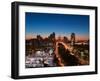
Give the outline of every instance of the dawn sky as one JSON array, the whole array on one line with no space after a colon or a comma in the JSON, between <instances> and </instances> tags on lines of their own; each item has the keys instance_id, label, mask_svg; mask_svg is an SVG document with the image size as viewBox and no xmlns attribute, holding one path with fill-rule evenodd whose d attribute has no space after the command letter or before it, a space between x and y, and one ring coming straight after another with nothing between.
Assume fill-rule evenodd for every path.
<instances>
[{"instance_id":1,"label":"dawn sky","mask_svg":"<svg viewBox=\"0 0 100 81\"><path fill-rule=\"evenodd\" d=\"M78 36L80 37L87 38L89 37L89 16L85 15L75 15L61 14L57 14L41 13L34 13L26 12L25 17L26 34L27 37L31 37L33 36L40 35L45 37L49 35L53 32L55 32L56 36L67 36L71 34L73 32Z\"/></svg>"}]
</instances>

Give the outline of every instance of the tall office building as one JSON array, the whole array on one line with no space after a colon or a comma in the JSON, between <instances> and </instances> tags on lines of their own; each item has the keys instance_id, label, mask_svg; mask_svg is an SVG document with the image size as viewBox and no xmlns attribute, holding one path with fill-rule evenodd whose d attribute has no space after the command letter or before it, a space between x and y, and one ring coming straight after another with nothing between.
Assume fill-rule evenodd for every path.
<instances>
[{"instance_id":1,"label":"tall office building","mask_svg":"<svg viewBox=\"0 0 100 81\"><path fill-rule=\"evenodd\" d=\"M75 33L72 33L71 36L71 44L72 46L75 45Z\"/></svg>"}]
</instances>

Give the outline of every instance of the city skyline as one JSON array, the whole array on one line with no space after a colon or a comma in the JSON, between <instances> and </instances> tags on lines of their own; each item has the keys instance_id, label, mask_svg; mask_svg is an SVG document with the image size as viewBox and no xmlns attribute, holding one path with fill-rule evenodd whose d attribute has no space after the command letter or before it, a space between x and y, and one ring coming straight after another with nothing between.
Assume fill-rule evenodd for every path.
<instances>
[{"instance_id":1,"label":"city skyline","mask_svg":"<svg viewBox=\"0 0 100 81\"><path fill-rule=\"evenodd\" d=\"M43 37L47 37L53 32L55 32L56 36L57 37L62 36L60 37L64 36L67 36L69 38L71 33L74 32L76 35L76 39L78 39L79 41L79 39L83 40L84 39L88 40L89 38L89 16L87 15L77 15L61 14L56 14L40 13L34 13L26 12L25 19L26 17L25 21L26 25L25 23L26 29L26 39L33 38L34 38L38 35L41 35Z\"/></svg>"}]
</instances>

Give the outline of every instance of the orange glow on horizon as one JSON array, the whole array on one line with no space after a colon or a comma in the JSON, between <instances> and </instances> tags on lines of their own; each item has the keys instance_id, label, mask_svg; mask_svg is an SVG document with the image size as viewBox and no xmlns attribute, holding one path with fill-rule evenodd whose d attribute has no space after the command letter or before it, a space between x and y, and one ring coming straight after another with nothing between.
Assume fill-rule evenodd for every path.
<instances>
[{"instance_id":1,"label":"orange glow on horizon","mask_svg":"<svg viewBox=\"0 0 100 81\"><path fill-rule=\"evenodd\" d=\"M89 36L81 35L76 35L75 38L76 36L76 41L79 40L89 40ZM26 35L25 38L26 39L28 40L29 39L37 38L37 35L34 35L34 36L30 34L28 35ZM42 35L40 36L44 39L49 37L47 35L43 36ZM56 40L57 39L60 37L62 40L64 36L56 36ZM66 36L70 41L70 35L69 35L67 36Z\"/></svg>"}]
</instances>

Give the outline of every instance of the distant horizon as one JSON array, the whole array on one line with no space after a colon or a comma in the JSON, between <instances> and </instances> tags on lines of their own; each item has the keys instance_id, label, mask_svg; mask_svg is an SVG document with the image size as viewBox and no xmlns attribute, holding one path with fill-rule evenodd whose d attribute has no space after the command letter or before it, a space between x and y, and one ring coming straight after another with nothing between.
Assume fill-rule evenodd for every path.
<instances>
[{"instance_id":1,"label":"distant horizon","mask_svg":"<svg viewBox=\"0 0 100 81\"><path fill-rule=\"evenodd\" d=\"M39 35L44 39L45 38L49 38L47 37L51 35L45 36L45 37L39 34L35 35L36 36L33 35L27 36L27 34L25 38L26 40L35 39L37 38L37 35ZM88 37L80 36L75 34L75 37L77 41L82 40L89 40L89 38ZM58 39L59 37L64 38L62 37L67 37L69 41L71 37L70 38L71 34L67 36L60 36L62 35L58 36L55 36L55 39Z\"/></svg>"},{"instance_id":2,"label":"distant horizon","mask_svg":"<svg viewBox=\"0 0 100 81\"><path fill-rule=\"evenodd\" d=\"M47 37L53 32L55 32L56 36L56 38L60 36L62 37L63 36L67 36L68 38L69 39L72 32L74 32L76 35L76 40L89 40L89 16L87 15L78 15L62 14L56 14L42 13L38 13L26 12L25 17L26 15L25 20L25 24L26 28L25 33L25 38L27 39L36 38L37 35L41 35L43 38Z\"/></svg>"}]
</instances>

